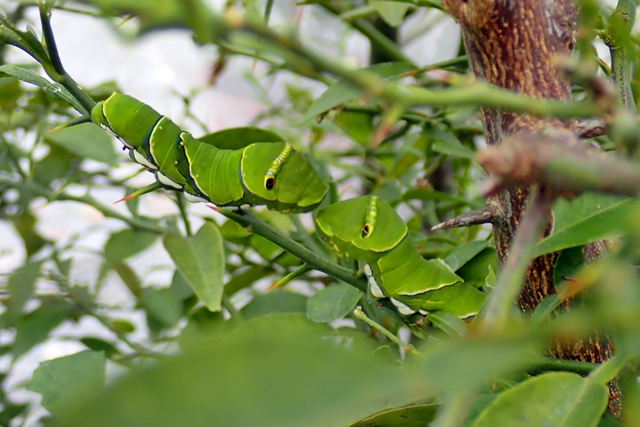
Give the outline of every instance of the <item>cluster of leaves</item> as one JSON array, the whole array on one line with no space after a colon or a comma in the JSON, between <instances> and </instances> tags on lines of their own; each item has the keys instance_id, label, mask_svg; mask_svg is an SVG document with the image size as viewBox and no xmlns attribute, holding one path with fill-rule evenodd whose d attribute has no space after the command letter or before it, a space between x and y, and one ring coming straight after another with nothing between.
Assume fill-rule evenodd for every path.
<instances>
[{"instance_id":1,"label":"cluster of leaves","mask_svg":"<svg viewBox=\"0 0 640 427\"><path fill-rule=\"evenodd\" d=\"M0 348L11 369L26 354L65 326L93 317L103 328L72 339L87 350L40 364L26 387L43 395L42 404L61 425L287 425L420 426L435 420L443 425L520 425L597 425L609 398L606 385L636 353L640 306L636 273L638 229L626 220L639 209L633 200L587 194L571 202L561 201L555 206L555 231L537 246L537 254L565 250L558 259L556 284L573 275L593 291L580 309L549 322L547 317L560 300L552 298L528 320L514 314L509 332L497 331L479 339L467 336L468 324L450 315L434 318L403 343L397 337L407 325L396 313L378 306L356 288L325 274L302 275L285 288L265 292L265 285L297 273L303 260L244 225L191 211L180 194L163 194L175 203L175 214L160 217L141 214L137 198L120 210L97 198L97 189L131 190L115 171L130 161L117 153L109 136L90 123L51 132L47 131L89 109L76 94L52 52L52 37L45 35L45 47L33 30L12 30L19 42L5 37L12 24L23 24L22 12L35 5L21 1L0 29L4 41L32 54L52 80L41 77L35 64L2 64L0 68L0 221L11 223L24 242L24 264L4 278L2 326L13 338ZM353 71L321 59L290 34L271 31L251 4L245 5L246 21L234 7L225 17L213 14L198 1L95 1L89 13L61 4L56 7L113 19L126 13L135 16L142 32L177 24L191 29L197 42L219 45L222 62L241 56L254 57L270 66L273 74L287 70L328 85L316 100L308 90L288 85L288 98L276 103L252 124L275 131L306 152L322 176L332 183L332 200L338 199L338 191L351 186L361 193L374 194L405 211L411 238L424 257L443 259L465 282L489 292L496 284L497 258L488 233L479 226L431 232L431 226L485 204L477 189L480 170L473 160L482 129L474 110L446 105L476 104L476 98L449 102L445 91L462 88L466 57L427 67L413 65L398 45L370 24L371 18L397 28L407 13L425 9L440 14L438 2L372 2L368 6L317 4L337 17L350 13L349 22L392 61ZM36 208L63 202L84 204L117 221L118 229L100 228L108 233L93 280L79 282L73 276L81 233L61 243L47 239L39 229ZM559 335L582 336L597 327L606 328L621 343L624 355L597 369L591 364L551 361L543 356L548 340ZM338 265L334 256L297 216L258 210L254 213L261 223ZM121 310L99 297L112 272L131 295L131 310L144 314L146 329L126 319ZM588 242L625 235L620 251L595 269L583 270L580 248ZM149 283L137 260L157 247L159 238L172 261L170 281ZM1 395L1 425L12 425L27 419L34 408L14 399L15 389ZM442 89L442 100L424 103L402 98L400 87L427 90L406 95L425 96ZM622 374L630 409L640 396L631 369ZM115 385L104 388L107 361L128 371ZM85 91L95 102L104 99L118 86L109 82ZM224 135L229 140L251 139L257 129L243 128ZM40 5L45 25L52 4ZM436 76L426 73L433 69L443 70Z\"/></svg>"}]
</instances>

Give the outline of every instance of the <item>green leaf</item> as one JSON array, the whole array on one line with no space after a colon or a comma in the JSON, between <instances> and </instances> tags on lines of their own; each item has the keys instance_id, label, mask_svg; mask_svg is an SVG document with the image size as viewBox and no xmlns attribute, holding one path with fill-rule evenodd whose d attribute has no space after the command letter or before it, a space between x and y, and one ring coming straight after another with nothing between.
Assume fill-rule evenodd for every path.
<instances>
[{"instance_id":1,"label":"green leaf","mask_svg":"<svg viewBox=\"0 0 640 427\"><path fill-rule=\"evenodd\" d=\"M457 341L426 341L422 347L417 349L423 353L417 362L421 370L421 379L434 387L434 393L458 393L463 391L474 390L482 386L487 386L498 377L528 366L535 360L535 356L539 351L541 346L533 342L521 340L493 339L486 338L483 340Z\"/></svg>"},{"instance_id":2,"label":"green leaf","mask_svg":"<svg viewBox=\"0 0 640 427\"><path fill-rule=\"evenodd\" d=\"M348 427L420 427L430 423L435 417L436 412L440 408L440 404L431 403L429 404L421 404L387 410L364 419L354 424Z\"/></svg>"},{"instance_id":3,"label":"green leaf","mask_svg":"<svg viewBox=\"0 0 640 427\"><path fill-rule=\"evenodd\" d=\"M479 253L456 270L456 274L463 278L464 282L469 285L478 288L486 285L487 278L490 273L487 269L490 265L493 271L499 271L498 258L495 248L488 246Z\"/></svg>"},{"instance_id":4,"label":"green leaf","mask_svg":"<svg viewBox=\"0 0 640 427\"><path fill-rule=\"evenodd\" d=\"M404 20L405 15L410 5L409 3L405 3L389 1L371 0L369 3L377 12L380 17L390 26L395 28L401 25Z\"/></svg>"},{"instance_id":5,"label":"green leaf","mask_svg":"<svg viewBox=\"0 0 640 427\"><path fill-rule=\"evenodd\" d=\"M203 427L218 426L250 426L273 427L298 426L312 427L349 425L366 414L375 413L384 409L390 397L399 405L405 405L416 400L415 394L425 389L421 381L415 380L366 351L357 351L360 341L355 337L346 348L322 337L334 333L327 325L313 323L298 314L280 314L260 317L246 322L231 332L195 345L183 354L163 360L147 369L135 371L96 397L77 402L77 410L58 421L66 427L103 426L135 427L146 426L162 427L177 426Z\"/></svg>"},{"instance_id":6,"label":"green leaf","mask_svg":"<svg viewBox=\"0 0 640 427\"><path fill-rule=\"evenodd\" d=\"M140 297L142 292L141 283L140 279L134 270L127 264L123 262L118 263L110 264L111 267L117 274L130 291L136 298Z\"/></svg>"},{"instance_id":7,"label":"green leaf","mask_svg":"<svg viewBox=\"0 0 640 427\"><path fill-rule=\"evenodd\" d=\"M225 260L222 239L220 232L214 224L206 222L195 235L187 238L174 234L166 235L163 241L165 248L179 270L198 296L211 311L217 311L221 309L221 296L222 298Z\"/></svg>"},{"instance_id":8,"label":"green leaf","mask_svg":"<svg viewBox=\"0 0 640 427\"><path fill-rule=\"evenodd\" d=\"M32 84L32 85L44 88L48 86L50 82L39 74L32 70L30 70L10 64L6 64L4 65L0 65L0 72L9 76L12 76L26 83Z\"/></svg>"},{"instance_id":9,"label":"green leaf","mask_svg":"<svg viewBox=\"0 0 640 427\"><path fill-rule=\"evenodd\" d=\"M113 233L107 241L104 248L104 255L106 260L111 264L119 263L130 257L139 253L150 247L158 238L157 234L129 229L126 229Z\"/></svg>"},{"instance_id":10,"label":"green leaf","mask_svg":"<svg viewBox=\"0 0 640 427\"><path fill-rule=\"evenodd\" d=\"M56 145L49 145L50 151L45 157L38 161L33 163L33 177L35 181L44 186L49 186L53 181L64 178L70 178L69 173L74 165L74 161L79 157L65 149Z\"/></svg>"},{"instance_id":11,"label":"green leaf","mask_svg":"<svg viewBox=\"0 0 640 427\"><path fill-rule=\"evenodd\" d=\"M250 237L250 244L253 248L264 260L268 261L272 261L278 256L283 253L284 249L267 239L261 236L253 233Z\"/></svg>"},{"instance_id":12,"label":"green leaf","mask_svg":"<svg viewBox=\"0 0 640 427\"><path fill-rule=\"evenodd\" d=\"M42 305L34 311L28 314L19 320L16 325L16 337L12 348L12 352L15 358L17 358L32 348L33 346L42 342L48 337L50 332L63 322L66 318L71 308L69 304L63 301L53 300L48 299L43 301Z\"/></svg>"},{"instance_id":13,"label":"green leaf","mask_svg":"<svg viewBox=\"0 0 640 427\"><path fill-rule=\"evenodd\" d=\"M571 278L585 265L584 255L583 257L582 247L574 247L562 250L555 263L553 271L553 282L556 286L562 283L564 277Z\"/></svg>"},{"instance_id":14,"label":"green leaf","mask_svg":"<svg viewBox=\"0 0 640 427\"><path fill-rule=\"evenodd\" d=\"M309 299L307 307L307 315L313 322L328 322L342 318L354 309L361 296L361 292L353 287L343 283L338 283L327 287L317 293Z\"/></svg>"},{"instance_id":15,"label":"green leaf","mask_svg":"<svg viewBox=\"0 0 640 427\"><path fill-rule=\"evenodd\" d=\"M306 296L288 291L284 289L277 289L264 294L258 295L241 310L241 313L248 319L275 313L300 313L304 314L306 310L308 298Z\"/></svg>"},{"instance_id":16,"label":"green leaf","mask_svg":"<svg viewBox=\"0 0 640 427\"><path fill-rule=\"evenodd\" d=\"M499 395L490 406L485 409L476 420L473 427L485 427L517 425L523 427L552 427L556 426L561 427L595 427L598 423L608 401L608 390L605 385L597 384L577 374L564 372L553 372L534 377Z\"/></svg>"},{"instance_id":17,"label":"green leaf","mask_svg":"<svg viewBox=\"0 0 640 427\"><path fill-rule=\"evenodd\" d=\"M463 206L471 206L471 201L465 198L452 195L428 188L415 188L409 190L403 195L402 200L406 201L410 200L439 201L449 202Z\"/></svg>"},{"instance_id":18,"label":"green leaf","mask_svg":"<svg viewBox=\"0 0 640 427\"><path fill-rule=\"evenodd\" d=\"M120 355L120 351L112 344L104 340L99 338L86 337L79 339L86 347L95 352L102 352L108 358L118 355Z\"/></svg>"},{"instance_id":19,"label":"green leaf","mask_svg":"<svg viewBox=\"0 0 640 427\"><path fill-rule=\"evenodd\" d=\"M230 220L226 220L219 229L224 240L237 244L245 244L249 237L252 236L252 233L237 223Z\"/></svg>"},{"instance_id":20,"label":"green leaf","mask_svg":"<svg viewBox=\"0 0 640 427\"><path fill-rule=\"evenodd\" d=\"M552 233L538 244L535 257L545 254L576 246L581 246L594 241L616 237L624 234L633 205L633 200L625 197L593 193L585 193L570 201L563 199L557 200L553 207L554 223Z\"/></svg>"},{"instance_id":21,"label":"green leaf","mask_svg":"<svg viewBox=\"0 0 640 427\"><path fill-rule=\"evenodd\" d=\"M548 295L540 301L536 307L532 315L530 320L532 324L541 323L563 302L558 296L557 294Z\"/></svg>"},{"instance_id":22,"label":"green leaf","mask_svg":"<svg viewBox=\"0 0 640 427\"><path fill-rule=\"evenodd\" d=\"M285 140L281 136L268 130L252 127L239 127L226 129L199 137L198 140L215 146L220 149L231 150L240 149L257 142L280 142Z\"/></svg>"},{"instance_id":23,"label":"green leaf","mask_svg":"<svg viewBox=\"0 0 640 427\"><path fill-rule=\"evenodd\" d=\"M9 295L9 299L6 303L7 307L7 311L5 314L8 323L14 323L22 314L27 300L32 296L36 281L40 276L40 271L43 261L27 264L17 269L10 275L6 285Z\"/></svg>"},{"instance_id":24,"label":"green leaf","mask_svg":"<svg viewBox=\"0 0 640 427\"><path fill-rule=\"evenodd\" d=\"M433 312L427 315L427 319L444 332L453 337L461 337L466 333L467 329L466 323L458 317L451 313L443 311L439 311L437 312Z\"/></svg>"},{"instance_id":25,"label":"green leaf","mask_svg":"<svg viewBox=\"0 0 640 427\"><path fill-rule=\"evenodd\" d=\"M472 241L467 243L460 245L455 248L444 258L444 262L449 265L454 272L456 271L476 256L486 248L489 247L489 242L485 241Z\"/></svg>"},{"instance_id":26,"label":"green leaf","mask_svg":"<svg viewBox=\"0 0 640 427\"><path fill-rule=\"evenodd\" d=\"M372 116L370 113L349 111L342 111L334 118L334 123L349 137L362 146L367 146L370 144L372 135L374 131L374 127L372 121Z\"/></svg>"},{"instance_id":27,"label":"green leaf","mask_svg":"<svg viewBox=\"0 0 640 427\"><path fill-rule=\"evenodd\" d=\"M476 155L475 151L463 145L459 141L451 142L453 141L445 142L441 141L437 141L432 144L431 149L436 152L442 154L457 158L474 159Z\"/></svg>"},{"instance_id":28,"label":"green leaf","mask_svg":"<svg viewBox=\"0 0 640 427\"><path fill-rule=\"evenodd\" d=\"M107 16L117 16L129 13L135 16L140 22L141 30L146 30L159 27L176 26L191 26L195 28L206 23L211 15L208 8L204 7L200 1L194 1L187 4L180 0L82 0L83 3L91 4L103 10ZM201 22L192 22L196 19Z\"/></svg>"},{"instance_id":29,"label":"green leaf","mask_svg":"<svg viewBox=\"0 0 640 427\"><path fill-rule=\"evenodd\" d=\"M235 294L235 293L252 285L259 280L275 272L271 267L257 266L253 266L239 273L236 272L233 276L224 286L225 293L230 296Z\"/></svg>"},{"instance_id":30,"label":"green leaf","mask_svg":"<svg viewBox=\"0 0 640 427\"><path fill-rule=\"evenodd\" d=\"M166 327L174 327L182 317L182 302L173 293L169 288L146 288L142 290L141 301L146 310L148 315L152 317Z\"/></svg>"},{"instance_id":31,"label":"green leaf","mask_svg":"<svg viewBox=\"0 0 640 427\"><path fill-rule=\"evenodd\" d=\"M84 123L79 125L50 132L45 133L45 139L49 142L64 148L82 158L89 158L115 167L117 164L117 156L110 136L93 123Z\"/></svg>"},{"instance_id":32,"label":"green leaf","mask_svg":"<svg viewBox=\"0 0 640 427\"><path fill-rule=\"evenodd\" d=\"M55 82L50 82L32 70L25 69L11 64L6 64L4 65L0 65L0 78L4 74L15 77L25 82L45 89L48 94L54 98L72 106L79 111L85 111L85 108L70 94L66 88L60 84Z\"/></svg>"},{"instance_id":33,"label":"green leaf","mask_svg":"<svg viewBox=\"0 0 640 427\"><path fill-rule=\"evenodd\" d=\"M196 346L203 342L203 340L218 336L228 332L235 328L237 322L229 322L225 321L223 312L211 312L204 306L197 309L189 315L187 324L178 338L180 346L184 348Z\"/></svg>"},{"instance_id":34,"label":"green leaf","mask_svg":"<svg viewBox=\"0 0 640 427\"><path fill-rule=\"evenodd\" d=\"M350 100L357 98L366 92L348 81L343 79L332 85L317 99L314 102L302 118L301 122L305 122L333 108ZM390 79L416 69L413 65L405 63L381 63L356 71L357 72L367 72L372 73L384 79Z\"/></svg>"},{"instance_id":35,"label":"green leaf","mask_svg":"<svg viewBox=\"0 0 640 427\"><path fill-rule=\"evenodd\" d=\"M54 415L59 414L66 407L73 405L77 400L86 398L87 395L95 394L104 387L106 362L105 356L102 352L84 351L79 353L42 362L34 372L33 376L27 385L27 389L39 393L43 396L42 405Z\"/></svg>"},{"instance_id":36,"label":"green leaf","mask_svg":"<svg viewBox=\"0 0 640 427\"><path fill-rule=\"evenodd\" d=\"M187 281L184 277L179 271L180 270L175 270L172 279L171 284L169 288L175 297L182 300L192 297L195 293Z\"/></svg>"},{"instance_id":37,"label":"green leaf","mask_svg":"<svg viewBox=\"0 0 640 427\"><path fill-rule=\"evenodd\" d=\"M2 77L4 78L0 78L0 108L7 110L13 110L17 102L23 94L18 78L6 78Z\"/></svg>"},{"instance_id":38,"label":"green leaf","mask_svg":"<svg viewBox=\"0 0 640 427\"><path fill-rule=\"evenodd\" d=\"M127 333L131 333L135 331L136 330L135 325L128 320L124 319L113 319L110 323L110 329L115 329L115 330L126 334Z\"/></svg>"}]
</instances>

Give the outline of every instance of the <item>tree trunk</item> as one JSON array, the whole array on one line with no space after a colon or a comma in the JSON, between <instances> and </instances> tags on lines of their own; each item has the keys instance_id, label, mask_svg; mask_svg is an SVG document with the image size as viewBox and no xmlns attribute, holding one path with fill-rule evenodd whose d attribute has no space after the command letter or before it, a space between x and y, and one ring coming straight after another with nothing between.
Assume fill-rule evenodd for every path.
<instances>
[{"instance_id":1,"label":"tree trunk","mask_svg":"<svg viewBox=\"0 0 640 427\"><path fill-rule=\"evenodd\" d=\"M471 68L476 76L492 84L537 98L568 100L571 95L571 84L562 78L553 64L554 56L569 55L574 47L577 29L577 12L572 0L443 0L444 7L460 24ZM529 192L529 188L518 188L490 197L487 204L493 215L493 230L500 263L504 263L509 253L509 248L525 209ZM549 126L567 126L557 120L536 118L523 114L483 108L481 112L488 145L498 145L506 136L525 131L536 131ZM553 284L553 270L557 253L537 257L528 267L526 282L517 301L521 311L532 311L542 299L555 291ZM607 338L601 339L596 333L594 337L567 345L554 345L550 352L554 357L600 363L611 356L611 345ZM617 388L612 383L609 409L615 415L619 414L620 405ZM592 259L598 256L600 246L594 245L587 255Z\"/></svg>"}]
</instances>

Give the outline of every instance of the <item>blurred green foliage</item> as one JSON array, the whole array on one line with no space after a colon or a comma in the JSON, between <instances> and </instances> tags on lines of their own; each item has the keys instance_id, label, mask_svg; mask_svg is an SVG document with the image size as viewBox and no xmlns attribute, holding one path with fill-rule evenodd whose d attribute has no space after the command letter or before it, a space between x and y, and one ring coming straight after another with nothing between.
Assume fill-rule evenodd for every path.
<instances>
[{"instance_id":1,"label":"blurred green foliage","mask_svg":"<svg viewBox=\"0 0 640 427\"><path fill-rule=\"evenodd\" d=\"M174 213L163 215L141 214L137 199L126 202L126 209L113 209L109 194L128 194L139 171L125 179L116 171L131 161L118 153L107 134L88 123L48 133L51 128L78 118L84 102L64 84L41 77L36 63L6 64L9 39L6 21L0 34L0 106L0 225L13 228L22 241L22 265L0 277L3 337L0 352L8 368L0 377L0 425L19 425L27 421L63 426L378 426L506 426L577 426L620 425L605 414L608 381L621 374L626 422L640 426L640 400L634 360L640 353L640 279L637 268L640 257L639 203L632 200L589 192L571 201L558 200L554 208L555 228L537 247L538 254L561 250L556 266L556 282L571 278L590 290L580 304L563 315L549 316L557 302L550 300L531 318L515 311L507 329L477 337L466 322L445 313L432 313L412 335L407 321L341 281L317 272L301 275L285 287L269 292L265 288L298 269L303 262L281 247L233 221L192 212L179 193L164 193L175 205ZM140 34L175 26L187 28L199 44L217 46L219 54L212 81L227 62L245 55L267 65L269 75L292 75L327 85L319 96L305 85L284 84L286 96L274 101L266 92L267 83L253 74L245 77L262 95L267 111L252 119L251 126L204 135L205 141L232 150L254 141L289 141L307 155L322 177L333 184L331 202L345 192L378 195L404 214L412 240L425 258L442 258L466 283L490 293L500 272L490 230L482 226L432 231L431 226L485 205L478 186L484 174L473 159L483 130L474 108L398 105L397 100L363 88L358 82L433 90L464 85L465 56L435 66L439 74L406 62L372 64L360 70L331 67L314 56L291 26L276 32L265 25L263 3L229 1L226 16L215 14L199 0L85 0L86 8L62 1L55 8L88 14L116 23L132 18ZM341 0L339 9L304 1L303 9L325 8L338 21L342 12L353 14L353 28L371 41L371 48L404 57L400 45L364 24L379 19L396 28L417 12L443 17L439 1L373 1L369 4ZM544 355L550 339L590 335L595 328L613 338L620 353L601 368L584 363L551 363ZM35 346L54 342L87 318L94 319L94 331L64 338L87 350L41 363L29 382L6 387L6 379ZM66 210L88 206L110 219L61 243L45 236L40 209L67 203ZM323 258L338 262L334 255L298 217L256 209L257 217ZM581 247L602 238L616 238L609 257L594 267L584 268ZM164 250L169 280L158 284L143 260ZM32 419L39 405L14 399L24 388L39 393L52 418ZM2 12L22 28L33 1L10 2ZM126 290L134 304L124 308L104 297L105 282ZM583 2L594 16L584 21L601 30L611 11ZM42 39L31 29L21 34L45 69L51 59L32 46ZM111 81L85 91L98 101L119 87ZM101 250L83 248L83 239L97 232L107 236ZM247 32L228 33L246 12ZM603 135L593 140L608 150L617 143ZM638 43L634 34L631 45L634 69L637 73ZM91 279L76 280L77 268L92 269ZM105 367L118 365L119 378L106 377ZM97 265L85 264L84 252L101 260ZM352 314L358 304L371 324ZM576 84L576 97L585 92Z\"/></svg>"}]
</instances>

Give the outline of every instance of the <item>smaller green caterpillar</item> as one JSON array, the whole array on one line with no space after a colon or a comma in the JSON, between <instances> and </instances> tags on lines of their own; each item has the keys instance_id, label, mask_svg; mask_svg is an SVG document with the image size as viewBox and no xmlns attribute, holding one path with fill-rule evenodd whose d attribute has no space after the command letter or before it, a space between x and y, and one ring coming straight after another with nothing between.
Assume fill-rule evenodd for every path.
<instances>
[{"instance_id":1,"label":"smaller green caterpillar","mask_svg":"<svg viewBox=\"0 0 640 427\"><path fill-rule=\"evenodd\" d=\"M155 174L157 182L135 193L142 194L161 187L169 190L184 191L190 201L199 202L210 202L220 207L239 207L265 205L270 209L286 212L307 212L316 208L323 200L328 188L302 154L293 149L291 144L283 142L257 142L236 150L225 150L194 138L187 132L180 129L176 124L147 105L127 95L113 93L109 98L94 107L91 114L93 122L114 134L129 150L129 157Z\"/></svg>"},{"instance_id":2,"label":"smaller green caterpillar","mask_svg":"<svg viewBox=\"0 0 640 427\"><path fill-rule=\"evenodd\" d=\"M418 313L425 315L432 311L447 311L465 319L476 314L486 299L486 295L473 287L468 285L445 264L439 260L425 260L407 238L408 228L392 207L376 196L362 196L336 203L319 210L315 220L317 233L340 256L355 260L367 278L369 293L374 299L389 298L400 314L408 316Z\"/></svg>"}]
</instances>

